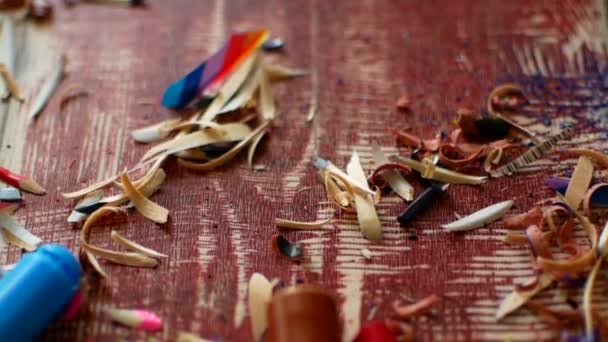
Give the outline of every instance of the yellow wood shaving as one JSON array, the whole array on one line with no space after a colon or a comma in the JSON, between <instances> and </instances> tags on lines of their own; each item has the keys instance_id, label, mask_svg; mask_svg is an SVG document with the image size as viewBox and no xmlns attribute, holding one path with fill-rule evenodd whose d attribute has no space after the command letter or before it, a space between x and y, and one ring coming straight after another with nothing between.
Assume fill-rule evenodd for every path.
<instances>
[{"instance_id":1,"label":"yellow wood shaving","mask_svg":"<svg viewBox=\"0 0 608 342\"><path fill-rule=\"evenodd\" d=\"M263 335L267 327L267 307L270 302L272 295L272 285L265 276L259 273L253 273L249 281L248 290L248 306L252 333L254 341L259 341Z\"/></svg>"},{"instance_id":2,"label":"yellow wood shaving","mask_svg":"<svg viewBox=\"0 0 608 342\"><path fill-rule=\"evenodd\" d=\"M249 147L247 157L248 166L253 169L253 158L257 147L259 143L265 135L267 131L262 131L254 138L250 146Z\"/></svg>"},{"instance_id":3,"label":"yellow wood shaving","mask_svg":"<svg viewBox=\"0 0 608 342\"><path fill-rule=\"evenodd\" d=\"M222 85L214 99L209 105L199 118L200 119L208 121L213 121L216 116L224 105L228 102L244 83L244 82L251 74L252 69L256 70L259 65L259 58L258 53L253 53L249 56L248 56L226 80Z\"/></svg>"},{"instance_id":4,"label":"yellow wood shaving","mask_svg":"<svg viewBox=\"0 0 608 342\"><path fill-rule=\"evenodd\" d=\"M354 195L354 201L358 220L364 237L373 241L378 241L382 239L382 230L379 218L378 218L374 204L373 197L356 193ZM361 166L358 154L354 150L351 159L346 168L348 175L362 184L367 182L364 172Z\"/></svg>"},{"instance_id":5,"label":"yellow wood shaving","mask_svg":"<svg viewBox=\"0 0 608 342\"><path fill-rule=\"evenodd\" d=\"M104 278L108 278L108 276L99 263L97 259L94 254L84 248L87 259L93 268L98 274Z\"/></svg>"},{"instance_id":6,"label":"yellow wood shaving","mask_svg":"<svg viewBox=\"0 0 608 342\"><path fill-rule=\"evenodd\" d=\"M263 70L260 75L260 87L259 92L260 106L260 110L263 120L273 120L276 115L276 108L272 94L270 83L268 76Z\"/></svg>"},{"instance_id":7,"label":"yellow wood shaving","mask_svg":"<svg viewBox=\"0 0 608 342\"><path fill-rule=\"evenodd\" d=\"M300 230L311 230L322 229L325 225L333 220L333 216L331 216L324 220L320 220L312 222L308 222L289 220L287 219L275 218L275 224L277 227L284 228Z\"/></svg>"},{"instance_id":8,"label":"yellow wood shaving","mask_svg":"<svg viewBox=\"0 0 608 342\"><path fill-rule=\"evenodd\" d=\"M296 69L278 65L270 64L264 64L263 67L264 71L267 75L270 81L274 82L276 81L280 81L306 75L309 73L304 70Z\"/></svg>"},{"instance_id":9,"label":"yellow wood shaving","mask_svg":"<svg viewBox=\"0 0 608 342\"><path fill-rule=\"evenodd\" d=\"M604 256L601 256L595 264L586 281L583 296L583 310L585 321L585 329L588 341L594 341L593 313L592 306L593 288L599 271L603 262Z\"/></svg>"},{"instance_id":10,"label":"yellow wood shaving","mask_svg":"<svg viewBox=\"0 0 608 342\"><path fill-rule=\"evenodd\" d=\"M432 179L435 173L436 167L435 165L427 160L425 160L424 159L423 164L425 167L423 171L422 173L421 171L421 177L424 178L428 179Z\"/></svg>"},{"instance_id":11,"label":"yellow wood shaving","mask_svg":"<svg viewBox=\"0 0 608 342\"><path fill-rule=\"evenodd\" d=\"M43 241L38 237L29 232L25 227L20 224L11 216L5 213L0 213L0 227L6 241L12 244L24 249L28 251L32 251L36 249Z\"/></svg>"},{"instance_id":12,"label":"yellow wood shaving","mask_svg":"<svg viewBox=\"0 0 608 342\"><path fill-rule=\"evenodd\" d=\"M260 86L261 79L261 75L262 71L258 69L247 79L238 92L232 99L221 108L220 114L232 112L237 110L246 106L253 97L253 96Z\"/></svg>"},{"instance_id":13,"label":"yellow wood shaving","mask_svg":"<svg viewBox=\"0 0 608 342\"><path fill-rule=\"evenodd\" d=\"M543 290L551 285L555 280L554 276L549 273L541 273L536 284L533 288L526 291L520 291L515 289L508 295L504 299L497 310L495 317L497 322L510 313L521 307L523 305L530 299Z\"/></svg>"},{"instance_id":14,"label":"yellow wood shaving","mask_svg":"<svg viewBox=\"0 0 608 342\"><path fill-rule=\"evenodd\" d=\"M150 200L134 187L127 175L124 172L121 177L125 192L137 210L145 217L157 223L163 224L167 222L169 211L163 207Z\"/></svg>"},{"instance_id":15,"label":"yellow wood shaving","mask_svg":"<svg viewBox=\"0 0 608 342\"><path fill-rule=\"evenodd\" d=\"M133 182L133 186L139 191L144 195L142 196L148 197L158 190L166 178L166 174L163 169L156 169L153 174L147 174L142 177L136 181ZM111 197L104 198L107 206L118 206L130 199L126 193L122 193ZM124 191L123 187L121 183L115 184L122 190Z\"/></svg>"},{"instance_id":16,"label":"yellow wood shaving","mask_svg":"<svg viewBox=\"0 0 608 342\"><path fill-rule=\"evenodd\" d=\"M565 198L572 209L577 209L582 201L592 181L594 168L590 159L586 157L581 156L572 175L565 194Z\"/></svg>"},{"instance_id":17,"label":"yellow wood shaving","mask_svg":"<svg viewBox=\"0 0 608 342\"><path fill-rule=\"evenodd\" d=\"M176 342L212 342L214 341L198 337L197 335L185 332L181 331L183 332L179 332L177 338Z\"/></svg>"},{"instance_id":18,"label":"yellow wood shaving","mask_svg":"<svg viewBox=\"0 0 608 342\"><path fill-rule=\"evenodd\" d=\"M576 149L568 150L581 156L585 156L593 159L597 162L601 164L603 167L608 168L608 156L605 154L601 152L589 149L583 148L579 148L581 149Z\"/></svg>"},{"instance_id":19,"label":"yellow wood shaving","mask_svg":"<svg viewBox=\"0 0 608 342\"><path fill-rule=\"evenodd\" d=\"M268 127L270 122L268 121L263 123L259 126L249 135L242 140L230 150L219 157L208 162L204 163L196 163L181 159L178 159L178 163L183 166L189 169L200 171L209 171L222 165L233 158L244 148L251 143L254 138L261 132Z\"/></svg>"},{"instance_id":20,"label":"yellow wood shaving","mask_svg":"<svg viewBox=\"0 0 608 342\"><path fill-rule=\"evenodd\" d=\"M354 200L354 191L349 182L348 182L340 175L334 173L330 171L318 171L322 174L327 195L330 200L339 207L345 211L354 212L354 208L350 205ZM336 181L338 179L345 190L344 191Z\"/></svg>"},{"instance_id":21,"label":"yellow wood shaving","mask_svg":"<svg viewBox=\"0 0 608 342\"><path fill-rule=\"evenodd\" d=\"M22 102L26 100L25 99L15 79L14 78L7 69L5 65L0 63L0 74L2 77L6 86L9 90L13 97L17 99Z\"/></svg>"},{"instance_id":22,"label":"yellow wood shaving","mask_svg":"<svg viewBox=\"0 0 608 342\"><path fill-rule=\"evenodd\" d=\"M245 138L252 132L248 125L241 123L231 123L229 124L221 125L224 132L224 134L219 134L214 130L199 130L192 133L179 136L173 139L153 147L146 152L140 161L140 163L145 161L161 153L168 155L194 148L214 143L222 142L237 141Z\"/></svg>"},{"instance_id":23,"label":"yellow wood shaving","mask_svg":"<svg viewBox=\"0 0 608 342\"><path fill-rule=\"evenodd\" d=\"M393 170L387 170L382 173L382 176L387 183L390 187L396 194L402 198L407 201L412 201L414 197L414 189L410 183L397 171ZM386 157L377 144L372 144L372 155L374 162L377 168L381 164L389 163L389 159Z\"/></svg>"},{"instance_id":24,"label":"yellow wood shaving","mask_svg":"<svg viewBox=\"0 0 608 342\"><path fill-rule=\"evenodd\" d=\"M166 258L167 256L149 248L143 246L122 236L116 231L112 231L111 236L112 240L126 248L138 253L154 258Z\"/></svg>"},{"instance_id":25,"label":"yellow wood shaving","mask_svg":"<svg viewBox=\"0 0 608 342\"><path fill-rule=\"evenodd\" d=\"M503 149L501 148L493 148L488 154L484 160L483 167L483 168L486 173L490 173L492 170L492 166L499 164L503 154Z\"/></svg>"},{"instance_id":26,"label":"yellow wood shaving","mask_svg":"<svg viewBox=\"0 0 608 342\"><path fill-rule=\"evenodd\" d=\"M132 137L137 141L143 143L148 143L156 141L165 138L170 132L178 127L181 121L179 118L175 118L162 121L158 123L137 129L132 132Z\"/></svg>"},{"instance_id":27,"label":"yellow wood shaving","mask_svg":"<svg viewBox=\"0 0 608 342\"><path fill-rule=\"evenodd\" d=\"M158 261L145 255L139 253L121 252L98 247L88 243L89 232L93 224L97 222L101 218L109 214L122 212L119 208L113 207L102 207L89 216L82 228L80 236L81 245L84 250L93 255L88 257L90 261L96 257L101 257L118 264L131 266L146 267L153 267L157 265ZM99 264L95 265L96 260L92 264L97 271L102 270L101 275L105 277L106 276Z\"/></svg>"},{"instance_id":28,"label":"yellow wood shaving","mask_svg":"<svg viewBox=\"0 0 608 342\"><path fill-rule=\"evenodd\" d=\"M98 190L107 186L111 184L117 179L118 179L118 175L112 177L102 181L93 184L87 187L77 191L69 193L62 193L62 196L67 199L74 199L82 197L96 190Z\"/></svg>"},{"instance_id":29,"label":"yellow wood shaving","mask_svg":"<svg viewBox=\"0 0 608 342\"><path fill-rule=\"evenodd\" d=\"M486 182L487 177L481 177L468 175L456 172L439 167L435 167L434 172L431 179L437 180L437 181L445 183L458 184L481 184ZM423 163L414 160L409 158L397 157L398 162L408 166L417 171L421 173L424 173L428 166Z\"/></svg>"}]
</instances>

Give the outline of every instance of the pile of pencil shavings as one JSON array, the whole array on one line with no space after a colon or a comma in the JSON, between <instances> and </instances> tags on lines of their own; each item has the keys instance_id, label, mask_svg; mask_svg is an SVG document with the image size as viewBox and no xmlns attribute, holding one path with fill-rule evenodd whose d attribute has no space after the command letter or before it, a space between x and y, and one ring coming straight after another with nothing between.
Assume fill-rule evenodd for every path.
<instances>
[{"instance_id":1,"label":"pile of pencil shavings","mask_svg":"<svg viewBox=\"0 0 608 342\"><path fill-rule=\"evenodd\" d=\"M527 102L521 88L513 84L506 84L497 87L488 95L487 116L482 116L469 109L458 109L455 123L458 127L448 134L440 134L434 138L423 139L405 130L393 130L400 144L410 148L410 156L388 158L377 145L372 145L372 157L376 167L367 178L363 172L358 154L354 151L345 173L329 161L319 157L314 164L319 170L330 200L342 210L356 212L363 236L372 241L382 240L382 229L375 208L382 194L381 189L389 189L410 204L398 215L397 220L402 227L408 227L415 218L452 184L480 185L488 180L486 174L494 178L510 175L544 157L561 140L569 138L573 133L571 129L567 129L540 142L534 134L511 119L511 114L517 113ZM478 228L501 218L514 203L510 199L489 206L451 223L441 226L448 231L464 231ZM525 140L535 145L507 163L503 163L504 156L526 148ZM424 185L426 189L415 198L414 188L408 179L414 179Z\"/></svg>"},{"instance_id":2,"label":"pile of pencil shavings","mask_svg":"<svg viewBox=\"0 0 608 342\"><path fill-rule=\"evenodd\" d=\"M67 220L74 223L86 220L81 235L81 245L90 262L101 276L105 274L94 257L101 257L116 263L133 266L154 267L163 255L120 237L114 232L113 239L132 251L120 252L98 248L88 243L90 226L105 214L118 213L132 207L154 223L163 224L168 220L169 210L148 199L161 187L166 175L161 166L173 157L184 168L199 171L210 171L225 164L247 147L247 163L252 167L256 147L270 127L277 113L271 90L271 83L306 74L297 70L265 64L259 49L268 36L267 30L232 35L224 47L184 77L169 86L162 99L162 105L171 109L191 113L190 119L171 119L133 131L132 136L137 142L145 144L158 143L147 150L135 166L119 174L74 192L62 194L67 199L80 199Z\"/></svg>"}]
</instances>

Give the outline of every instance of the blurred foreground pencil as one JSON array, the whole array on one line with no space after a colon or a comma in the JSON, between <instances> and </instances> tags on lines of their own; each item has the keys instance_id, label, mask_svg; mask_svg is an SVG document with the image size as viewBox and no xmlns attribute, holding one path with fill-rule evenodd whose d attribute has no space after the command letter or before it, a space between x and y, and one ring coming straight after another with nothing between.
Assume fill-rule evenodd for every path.
<instances>
[{"instance_id":1,"label":"blurred foreground pencil","mask_svg":"<svg viewBox=\"0 0 608 342\"><path fill-rule=\"evenodd\" d=\"M12 186L31 193L40 195L45 194L46 190L33 180L26 176L15 173L3 167L0 167L0 180Z\"/></svg>"}]
</instances>

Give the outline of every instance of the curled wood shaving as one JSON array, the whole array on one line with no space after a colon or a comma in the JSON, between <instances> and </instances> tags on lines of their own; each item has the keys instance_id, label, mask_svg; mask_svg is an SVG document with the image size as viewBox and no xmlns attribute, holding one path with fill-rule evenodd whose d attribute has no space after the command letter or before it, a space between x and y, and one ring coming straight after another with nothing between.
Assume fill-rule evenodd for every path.
<instances>
[{"instance_id":1,"label":"curled wood shaving","mask_svg":"<svg viewBox=\"0 0 608 342\"><path fill-rule=\"evenodd\" d=\"M276 81L280 81L297 77L303 76L308 74L308 72L304 70L291 68L273 64L264 64L263 67L264 71L267 75L270 81L274 82Z\"/></svg>"},{"instance_id":2,"label":"curled wood shaving","mask_svg":"<svg viewBox=\"0 0 608 342\"><path fill-rule=\"evenodd\" d=\"M583 294L583 309L585 321L585 331L588 341L594 341L593 313L592 302L593 293L593 289L599 270L601 267L604 257L605 256L601 256L597 261L591 271L586 281Z\"/></svg>"},{"instance_id":3,"label":"curled wood shaving","mask_svg":"<svg viewBox=\"0 0 608 342\"><path fill-rule=\"evenodd\" d=\"M113 207L102 207L89 216L82 228L80 238L82 247L87 254L87 256L93 267L105 278L107 275L96 261L95 257L101 257L118 264L131 266L148 267L154 267L158 264L157 260L141 254L140 253L120 252L98 247L88 243L89 232L94 223L95 223L101 218L109 214L122 212L119 208Z\"/></svg>"},{"instance_id":4,"label":"curled wood shaving","mask_svg":"<svg viewBox=\"0 0 608 342\"><path fill-rule=\"evenodd\" d=\"M581 155L578 161L569 183L565 194L565 198L571 208L576 210L583 200L592 180L594 168L590 159Z\"/></svg>"},{"instance_id":5,"label":"curled wood shaving","mask_svg":"<svg viewBox=\"0 0 608 342\"><path fill-rule=\"evenodd\" d=\"M594 160L603 166L603 167L608 168L608 155L598 151L585 148L581 148L579 149L572 149L567 152L569 152L574 153L580 156L584 156L590 158Z\"/></svg>"},{"instance_id":6,"label":"curled wood shaving","mask_svg":"<svg viewBox=\"0 0 608 342\"><path fill-rule=\"evenodd\" d=\"M182 119L176 118L178 119L170 119L148 126L137 129L132 132L132 136L135 141L142 143L148 143L160 140L168 136L170 132L178 126Z\"/></svg>"},{"instance_id":7,"label":"curled wood shaving","mask_svg":"<svg viewBox=\"0 0 608 342\"><path fill-rule=\"evenodd\" d=\"M354 200L354 191L349 182L347 181L339 175L329 171L326 172L320 171L323 175L324 183L326 191L330 200L339 207L345 211L354 212L354 210L351 206L351 204ZM335 181L337 180L340 182L341 186ZM345 189L343 191L341 185Z\"/></svg>"},{"instance_id":8,"label":"curled wood shaving","mask_svg":"<svg viewBox=\"0 0 608 342\"><path fill-rule=\"evenodd\" d=\"M49 100L55 91L61 81L63 77L67 59L65 55L61 55L54 66L51 74L42 87L39 93L34 100L27 116L30 121L33 121L46 105Z\"/></svg>"},{"instance_id":9,"label":"curled wood shaving","mask_svg":"<svg viewBox=\"0 0 608 342\"><path fill-rule=\"evenodd\" d=\"M83 90L79 91L75 90L73 87L69 87L69 88L62 92L59 102L59 107L60 111L63 111L69 102L79 97L85 97L90 96L88 92Z\"/></svg>"},{"instance_id":10,"label":"curled wood shaving","mask_svg":"<svg viewBox=\"0 0 608 342\"><path fill-rule=\"evenodd\" d=\"M373 241L378 241L382 239L382 231L381 224L376 212L372 196L355 193L354 196L354 201L358 220L364 237ZM346 167L347 174L361 184L365 184L367 183L365 175L360 163L358 152L354 151L353 152L351 159Z\"/></svg>"},{"instance_id":11,"label":"curled wood shaving","mask_svg":"<svg viewBox=\"0 0 608 342\"><path fill-rule=\"evenodd\" d=\"M125 192L137 210L145 217L157 223L163 224L167 222L169 211L161 206L150 200L134 187L126 173L122 173L121 179Z\"/></svg>"},{"instance_id":12,"label":"curled wood shaving","mask_svg":"<svg viewBox=\"0 0 608 342\"><path fill-rule=\"evenodd\" d=\"M273 287L266 277L259 273L253 273L249 281L248 292L248 304L250 319L252 333L254 341L259 341L263 335L267 327L267 307L270 302L272 295Z\"/></svg>"},{"instance_id":13,"label":"curled wood shaving","mask_svg":"<svg viewBox=\"0 0 608 342\"><path fill-rule=\"evenodd\" d=\"M465 231L481 227L486 224L496 221L506 214L506 212L510 209L514 202L510 200L505 201L494 204L462 218L449 224L443 225L441 227L451 232L458 231Z\"/></svg>"},{"instance_id":14,"label":"curled wood shaving","mask_svg":"<svg viewBox=\"0 0 608 342\"><path fill-rule=\"evenodd\" d=\"M221 110L221 109L236 93L250 75L252 70L257 70L259 63L259 58L258 53L253 53L245 59L237 68L233 73L229 75L218 91L214 99L203 113L197 118L206 121L213 121L216 116Z\"/></svg>"},{"instance_id":15,"label":"curled wood shaving","mask_svg":"<svg viewBox=\"0 0 608 342\"><path fill-rule=\"evenodd\" d=\"M244 139L251 133L251 129L246 124L238 123L232 123L230 124L222 125L224 135L213 130L199 130L189 134L178 136L173 139L155 146L148 150L141 159L140 163L160 154L169 155L182 151L202 146L220 142L236 141Z\"/></svg>"},{"instance_id":16,"label":"curled wood shaving","mask_svg":"<svg viewBox=\"0 0 608 342\"><path fill-rule=\"evenodd\" d=\"M322 229L325 225L333 220L333 216L331 216L324 220L320 220L312 222L295 221L287 219L275 218L275 224L277 227L290 229L301 230L313 230Z\"/></svg>"},{"instance_id":17,"label":"curled wood shaving","mask_svg":"<svg viewBox=\"0 0 608 342\"><path fill-rule=\"evenodd\" d=\"M26 228L18 223L14 218L9 215L5 213L0 213L0 226L5 239L10 243L14 245L24 249L28 251L32 251L36 249L43 241L38 237L29 232Z\"/></svg>"},{"instance_id":18,"label":"curled wood shaving","mask_svg":"<svg viewBox=\"0 0 608 342\"><path fill-rule=\"evenodd\" d=\"M514 109L523 102L525 102L525 98L523 90L518 84L510 83L505 83L507 84L502 84L494 88L490 93L488 97L487 104L487 109L489 113L496 116L500 111L495 108L499 107L503 110L505 109L510 110ZM504 99L509 97L513 99L510 101L505 101ZM501 101L505 104L500 103Z\"/></svg>"},{"instance_id":19,"label":"curled wood shaving","mask_svg":"<svg viewBox=\"0 0 608 342\"><path fill-rule=\"evenodd\" d=\"M439 167L435 167L432 177L430 179L436 180L443 183L460 184L481 184L487 181L487 177L481 177L468 175L449 170ZM397 161L404 164L421 173L424 173L428 166L423 163L417 161L409 158L401 157L395 157Z\"/></svg>"},{"instance_id":20,"label":"curled wood shaving","mask_svg":"<svg viewBox=\"0 0 608 342\"><path fill-rule=\"evenodd\" d=\"M143 196L148 197L158 190L166 178L166 174L163 169L152 169L145 175L137 180L133 182L133 186L139 191L141 192ZM124 188L121 182L116 185L123 191L123 193L119 194L103 199L107 204L105 205L112 206L118 206L129 200L129 198L126 193L124 193ZM132 202L126 207L132 207L133 203ZM154 173L149 173L152 171Z\"/></svg>"},{"instance_id":21,"label":"curled wood shaving","mask_svg":"<svg viewBox=\"0 0 608 342\"><path fill-rule=\"evenodd\" d=\"M262 131L254 138L250 146L249 147L247 157L248 166L253 169L253 158L257 147L259 143L265 135L267 131Z\"/></svg>"},{"instance_id":22,"label":"curled wood shaving","mask_svg":"<svg viewBox=\"0 0 608 342\"><path fill-rule=\"evenodd\" d=\"M204 163L196 163L188 161L182 159L178 159L178 163L183 166L189 169L200 171L209 171L222 165L227 162L233 158L244 148L251 143L254 138L261 132L268 127L271 121L266 121L259 126L230 150L219 157L208 162Z\"/></svg>"},{"instance_id":23,"label":"curled wood shaving","mask_svg":"<svg viewBox=\"0 0 608 342\"><path fill-rule=\"evenodd\" d=\"M62 196L67 199L76 199L84 196L94 191L98 190L107 186L113 183L120 176L116 175L107 179L93 184L87 187L80 190L69 193L62 193Z\"/></svg>"},{"instance_id":24,"label":"curled wood shaving","mask_svg":"<svg viewBox=\"0 0 608 342\"><path fill-rule=\"evenodd\" d=\"M260 110L262 117L265 121L273 120L276 115L276 108L272 94L269 79L267 74L262 71L260 75L260 86L259 90Z\"/></svg>"},{"instance_id":25,"label":"curled wood shaving","mask_svg":"<svg viewBox=\"0 0 608 342\"><path fill-rule=\"evenodd\" d=\"M608 187L608 183L600 183L593 186L588 190L584 196L583 201L583 210L585 214L588 218L593 218L591 210L593 196L595 192L603 188Z\"/></svg>"},{"instance_id":26,"label":"curled wood shaving","mask_svg":"<svg viewBox=\"0 0 608 342\"><path fill-rule=\"evenodd\" d=\"M413 304L408 305L404 306L400 305L399 302L393 302L393 310L396 316L401 319L407 319L430 310L431 308L442 300L438 295L433 294L428 296Z\"/></svg>"},{"instance_id":27,"label":"curled wood shaving","mask_svg":"<svg viewBox=\"0 0 608 342\"><path fill-rule=\"evenodd\" d=\"M112 240L126 248L138 253L154 258L166 258L167 256L149 248L143 246L122 236L115 231L111 231L111 236Z\"/></svg>"},{"instance_id":28,"label":"curled wood shaving","mask_svg":"<svg viewBox=\"0 0 608 342\"><path fill-rule=\"evenodd\" d=\"M577 210L570 208L571 212L575 215L577 219L585 229L591 242L591 249L581 256L573 260L555 260L538 257L537 262L538 266L542 269L549 272L580 272L595 262L598 237L597 231L595 227L587 218L580 214ZM569 204L561 194L557 193L557 197L561 199L565 204L569 206Z\"/></svg>"},{"instance_id":29,"label":"curled wood shaving","mask_svg":"<svg viewBox=\"0 0 608 342\"><path fill-rule=\"evenodd\" d=\"M185 332L181 331L183 332L179 332L177 338L176 342L212 342L214 341L198 337L197 335Z\"/></svg>"},{"instance_id":30,"label":"curled wood shaving","mask_svg":"<svg viewBox=\"0 0 608 342\"><path fill-rule=\"evenodd\" d=\"M552 285L555 280L554 276L552 274L544 272L539 275L537 280L532 288L524 291L521 291L516 289L509 294L501 303L495 315L496 321L500 320L510 313L521 307L524 304L530 299L544 289Z\"/></svg>"},{"instance_id":31,"label":"curled wood shaving","mask_svg":"<svg viewBox=\"0 0 608 342\"><path fill-rule=\"evenodd\" d=\"M525 234L520 233L508 232L507 233L503 238L503 242L513 245L527 245L528 241Z\"/></svg>"},{"instance_id":32,"label":"curled wood shaving","mask_svg":"<svg viewBox=\"0 0 608 342\"><path fill-rule=\"evenodd\" d=\"M13 97L22 102L25 100L21 91L16 81L11 73L7 69L5 65L0 63L0 75L2 76L4 83Z\"/></svg>"},{"instance_id":33,"label":"curled wood shaving","mask_svg":"<svg viewBox=\"0 0 608 342\"><path fill-rule=\"evenodd\" d=\"M542 225L542 221L544 216L542 209L538 206L536 206L528 212L516 215L509 216L504 218L503 220L505 228L512 230L524 229L534 224L538 225Z\"/></svg>"},{"instance_id":34,"label":"curled wood shaving","mask_svg":"<svg viewBox=\"0 0 608 342\"><path fill-rule=\"evenodd\" d=\"M503 153L503 149L501 148L492 148L484 160L483 167L485 172L487 173L491 173L493 165L495 165L499 164L501 159L502 159Z\"/></svg>"},{"instance_id":35,"label":"curled wood shaving","mask_svg":"<svg viewBox=\"0 0 608 342\"><path fill-rule=\"evenodd\" d=\"M317 157L314 162L315 167L326 172L330 172L338 176L341 181L349 183L352 189L367 195L374 195L374 191L370 190L367 184L367 180L360 182L354 179L346 173L329 161L319 157Z\"/></svg>"},{"instance_id":36,"label":"curled wood shaving","mask_svg":"<svg viewBox=\"0 0 608 342\"><path fill-rule=\"evenodd\" d=\"M223 106L218 114L223 114L232 112L242 108L246 107L248 103L252 100L255 93L260 87L261 80L261 76L262 72L258 69L252 76L248 78L242 86L238 93L228 102Z\"/></svg>"},{"instance_id":37,"label":"curled wood shaving","mask_svg":"<svg viewBox=\"0 0 608 342\"><path fill-rule=\"evenodd\" d=\"M412 201L414 197L414 189L412 185L397 171L393 170L386 170L381 175L393 191L402 198L407 201ZM372 144L372 157L377 168L381 165L389 163L389 159L386 157L377 144Z\"/></svg>"}]
</instances>

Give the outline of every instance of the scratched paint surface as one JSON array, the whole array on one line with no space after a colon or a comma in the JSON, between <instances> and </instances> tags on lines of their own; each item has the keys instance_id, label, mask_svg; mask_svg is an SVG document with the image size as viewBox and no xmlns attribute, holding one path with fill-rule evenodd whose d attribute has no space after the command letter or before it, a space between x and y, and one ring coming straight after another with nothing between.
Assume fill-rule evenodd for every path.
<instances>
[{"instance_id":1,"label":"scratched paint surface","mask_svg":"<svg viewBox=\"0 0 608 342\"><path fill-rule=\"evenodd\" d=\"M275 256L268 247L276 216L305 220L324 219L333 213L310 161L319 153L343 167L354 149L360 153L365 170L371 170L370 142L378 142L389 155L404 152L387 133L390 128L407 127L426 137L448 129L457 107L483 108L488 91L499 82L514 81L523 85L532 101L519 121L544 137L572 123L580 134L572 142L601 149L608 123L608 100L602 79L606 66L606 22L601 2L585 1L361 1L180 1L151 1L148 10L132 10L118 6L79 5L69 10L58 6L54 25L45 28L18 27L19 45L18 77L29 95L39 88L52 54L64 51L69 56L68 77L62 89L72 85L90 92L89 99L79 98L59 113L57 97L28 130L25 121L26 106L11 105L1 108L2 128L0 162L33 175L49 188L47 197L29 197L17 216L42 238L78 250L78 229L65 223L71 204L61 200L59 193L105 178L136 162L146 149L130 140L130 130L172 116L167 111L139 104L156 100L166 85L214 51L231 31L267 27L287 42L285 53L266 56L273 61L310 69L311 76L272 87L281 113L271 134L262 142L255 162L266 166L262 172L253 172L240 157L214 173L198 174L181 169L171 162L164 167L170 177L153 199L171 210L171 222L159 228L134 212L96 228L92 240L101 246L110 247L110 226L142 244L170 255L154 270L104 264L111 277L106 283L91 282L90 308L75 321L53 324L43 340L143 340L148 334L119 327L100 317L101 304L148 308L164 318L165 329L152 337L171 341L181 329L209 338L248 340L246 283L252 272L260 272L287 285L299 282L319 284L335 290L340 299L347 339L355 334L359 325L373 313L381 319L390 313L390 302L401 297L419 298L434 292L447 296L434 317L416 319L415 327L418 340L485 341L553 339L558 335L524 309L497 325L493 318L495 307L516 283L532 275L527 249L505 246L500 240L504 232L500 223L465 234L445 234L438 225L454 219L453 212L466 213L507 198L515 198L518 213L550 193L541 186L545 175L569 172L576 160L544 158L516 177L494 180L480 187L454 186L405 233L394 220L404 204L389 195L377 206L385 232L383 243L370 243L361 237L354 214L339 214L329 233L293 232L287 238L302 241L309 257L298 266ZM405 93L411 98L413 114L396 113L393 102ZM312 124L304 122L309 101L316 93L320 110ZM22 253L12 246L0 254L2 263L14 263ZM555 290L539 296L540 302L557 306ZM365 261L359 250L364 247L373 251L372 261ZM606 310L608 301L601 297L597 303ZM409 239L413 231L419 239Z\"/></svg>"}]
</instances>

